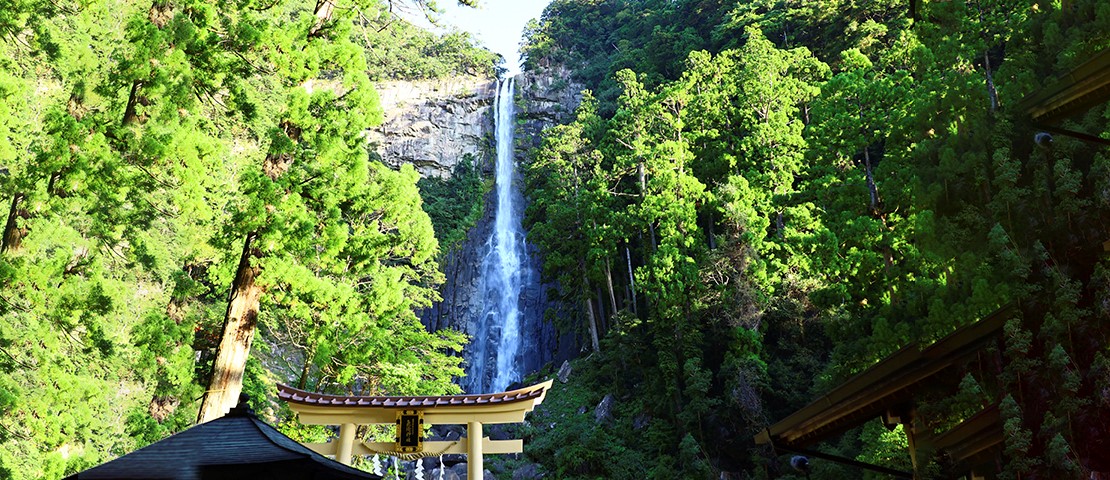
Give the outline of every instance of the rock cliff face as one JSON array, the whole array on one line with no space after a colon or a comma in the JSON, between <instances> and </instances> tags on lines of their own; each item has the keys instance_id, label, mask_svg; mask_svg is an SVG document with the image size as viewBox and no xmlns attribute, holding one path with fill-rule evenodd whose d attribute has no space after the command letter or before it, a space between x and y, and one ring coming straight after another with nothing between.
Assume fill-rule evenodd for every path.
<instances>
[{"instance_id":1,"label":"rock cliff face","mask_svg":"<svg viewBox=\"0 0 1110 480\"><path fill-rule=\"evenodd\" d=\"M547 128L559 124L568 122L573 119L574 111L581 101L583 86L570 80L572 71L562 66L557 65L523 73L518 79L519 102L517 138L518 158L526 158L528 151L539 146L542 131Z\"/></svg>"},{"instance_id":2,"label":"rock cliff face","mask_svg":"<svg viewBox=\"0 0 1110 480\"><path fill-rule=\"evenodd\" d=\"M434 101L410 100L407 105L423 105L416 114L392 117L386 124L392 125L382 137L380 151L417 165L423 173L439 175L449 174L453 166L440 163L433 158L438 152L418 150L441 145L456 145L463 140L428 139L422 132L459 128L462 132L442 135L438 138L465 139L479 143L479 147L465 152L480 152L483 158L492 157L492 146L485 150L494 128L489 110L494 105L496 83L481 86L473 96L455 96L445 103L443 94ZM448 253L444 267L446 281L441 290L443 300L420 314L428 329L452 328L468 332L477 331L475 324L482 320L482 258L487 254L497 200L491 191L485 199L485 213L457 250ZM561 69L552 69L544 72L527 73L517 78L517 125L514 157L518 163L525 160L530 150L539 143L542 129L568 119L580 100L580 88L564 80L568 72ZM579 343L573 333L561 335L544 316L548 309L558 312L559 305L548 299L547 292L556 286L540 283L541 260L534 248L528 245L527 265L522 265L522 275L534 279L522 287L520 302L523 344L521 360L525 372L535 371L550 363L573 357L578 351ZM450 108L465 112L472 105L480 105L481 114L464 113L461 119L448 120ZM472 343L492 341L487 338L471 338ZM482 125L481 132L476 135L472 125ZM415 88L402 86L397 90L413 92ZM435 113L434 104L445 110ZM436 128L429 127L428 123L443 125ZM382 94L384 104L387 94Z\"/></svg>"},{"instance_id":3,"label":"rock cliff face","mask_svg":"<svg viewBox=\"0 0 1110 480\"><path fill-rule=\"evenodd\" d=\"M423 176L449 177L459 159L468 154L473 156L477 164L486 165L491 155L490 141L493 130L493 103L497 93L497 82L488 78L474 77L453 77L445 79L422 81L394 81L378 83L377 87L385 117L382 124L368 132L369 140L384 162L394 167L407 163L413 164Z\"/></svg>"},{"instance_id":4,"label":"rock cliff face","mask_svg":"<svg viewBox=\"0 0 1110 480\"><path fill-rule=\"evenodd\" d=\"M568 122L573 119L575 110L581 101L583 86L570 80L572 71L559 65L536 71L525 72L517 78L518 103L516 141L516 162L527 161L531 154L531 150L539 146L542 140L542 132L549 127ZM576 332L557 332L553 330L538 338L535 363L540 367L552 361L554 369L564 361L576 357L582 344ZM559 289L557 284L545 283L537 285L536 294L541 301L538 314L541 321L549 310L556 316L565 316L565 305L546 295ZM542 257L533 245L528 243L528 253L538 283L542 269ZM550 320L541 322L546 326L550 325ZM528 198L529 194L526 190L523 195Z\"/></svg>"},{"instance_id":5,"label":"rock cliff face","mask_svg":"<svg viewBox=\"0 0 1110 480\"><path fill-rule=\"evenodd\" d=\"M425 325L431 330L450 328L470 333L478 331L477 322L486 321L483 317L483 282L481 277L483 257L489 253L489 239L493 229L495 197L492 192L486 198L487 208L481 220L469 233L464 243L456 250L447 255L444 269L446 280L441 290L442 300L423 312L421 317ZM577 351L574 336L560 338L559 333L549 321L545 321L545 313L549 307L556 307L547 297L547 289L551 287L538 282L541 265L539 257L530 245L528 251L528 263L521 266L522 276L538 280L523 283L519 302L521 324L522 350L522 372L533 372L558 359L572 357ZM491 342L491 338L472 338L470 343ZM493 376L492 368L487 368L487 376ZM496 335L500 332L491 331L490 335Z\"/></svg>"}]
</instances>

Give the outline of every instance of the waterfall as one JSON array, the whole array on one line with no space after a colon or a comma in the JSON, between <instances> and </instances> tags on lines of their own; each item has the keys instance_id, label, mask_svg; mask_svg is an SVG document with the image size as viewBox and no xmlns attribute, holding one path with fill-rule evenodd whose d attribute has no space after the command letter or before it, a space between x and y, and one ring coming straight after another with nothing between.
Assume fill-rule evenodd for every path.
<instances>
[{"instance_id":1,"label":"waterfall","mask_svg":"<svg viewBox=\"0 0 1110 480\"><path fill-rule=\"evenodd\" d=\"M469 370L463 386L470 393L500 392L522 377L521 348L522 344L521 303L522 286L530 281L521 210L523 199L516 180L514 156L514 78L507 78L501 82L496 99L496 178L496 206L493 228L486 242L481 264L478 294L481 300L481 314L471 334L472 340L467 357Z\"/></svg>"}]
</instances>

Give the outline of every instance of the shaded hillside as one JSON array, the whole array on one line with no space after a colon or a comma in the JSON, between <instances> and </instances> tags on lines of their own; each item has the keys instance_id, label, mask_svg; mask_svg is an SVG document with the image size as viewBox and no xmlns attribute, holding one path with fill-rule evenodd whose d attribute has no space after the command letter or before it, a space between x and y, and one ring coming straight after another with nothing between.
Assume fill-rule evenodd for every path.
<instances>
[{"instance_id":1,"label":"shaded hillside","mask_svg":"<svg viewBox=\"0 0 1110 480\"><path fill-rule=\"evenodd\" d=\"M937 429L961 420L953 397L1003 405L1005 474L1012 478L1087 478L1090 471L1107 471L1108 381L1105 240L1110 201L1106 194L1107 148L1058 134L1048 143L1020 104L1110 45L1110 9L1101 1L1072 1L1065 9L1042 2L926 2L911 22L906 2L679 2L554 2L528 34L528 66L568 65L594 94L583 102L573 122L549 129L525 168L533 204L527 213L533 240L545 254L545 269L579 310L574 326L584 339L595 329L604 337L591 361L588 391L613 394L623 405L614 423L583 433L596 441L596 458L654 458L643 469L648 478L777 478L790 472L752 440L755 433L911 341L929 342L1013 302L1021 312L1006 327L1002 349L991 351L999 370L986 378L970 377L954 396L926 399L918 408L934 411ZM821 447L839 455L905 470L909 464L904 435L863 428ZM603 463L569 462L556 450L533 457L564 479L614 475ZM1106 106L1102 104L1063 120L1059 127L1107 138ZM858 478L856 471L826 463L821 478ZM544 435L570 435L558 425ZM939 458L929 470L944 475Z\"/></svg>"}]
</instances>

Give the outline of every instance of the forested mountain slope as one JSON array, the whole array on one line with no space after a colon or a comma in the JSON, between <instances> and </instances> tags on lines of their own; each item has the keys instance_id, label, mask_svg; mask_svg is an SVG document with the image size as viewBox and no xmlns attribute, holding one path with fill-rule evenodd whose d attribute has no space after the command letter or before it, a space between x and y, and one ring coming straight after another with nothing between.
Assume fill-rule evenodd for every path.
<instances>
[{"instance_id":1,"label":"forested mountain slope","mask_svg":"<svg viewBox=\"0 0 1110 480\"><path fill-rule=\"evenodd\" d=\"M231 340L251 349L252 360L232 359L225 371L231 385L239 376L262 408L275 380L315 390L388 394L452 393L462 339L451 332L427 333L412 312L430 302L441 279L436 261L437 243L416 189L417 173L410 167L390 170L368 156L363 131L382 119L373 79L428 78L457 73L494 75L497 58L462 34L431 35L396 19L387 2L155 1L16 1L0 2L0 194L7 211L0 262L0 478L58 478L128 452L193 424L202 400L233 391L209 386L214 356L226 323L240 326Z\"/></svg>"},{"instance_id":2,"label":"forested mountain slope","mask_svg":"<svg viewBox=\"0 0 1110 480\"><path fill-rule=\"evenodd\" d=\"M525 166L531 204L527 214L531 237L544 253L547 274L561 283L567 301L581 307L572 325L587 339L597 331L596 353L580 364L569 391L586 407L614 395L613 418L596 424L591 415L546 413L551 429L537 427L530 457L563 478L792 478L767 450L754 446L754 434L913 340L928 343L1008 304L1019 311L1006 325L1001 348L989 350L1000 370L984 379L968 375L953 396L926 400L919 408L934 410L938 428L952 425L986 404L999 403L1004 425L1003 478L1081 478L1110 470L1110 364L1108 360L1110 275L1102 244L1110 238L1110 148L1058 134L1049 142L1021 104L1110 45L1110 4L1096 0L916 2L916 20L907 1L555 0L529 31L524 49L530 68L559 64L577 70L576 79L593 89L569 124L550 129ZM902 431L865 427L822 447L836 454L903 470L911 469ZM1110 139L1105 103L1057 122L1059 127ZM859 478L861 472L825 462L813 478ZM928 470L944 479L944 466L935 462Z\"/></svg>"}]
</instances>

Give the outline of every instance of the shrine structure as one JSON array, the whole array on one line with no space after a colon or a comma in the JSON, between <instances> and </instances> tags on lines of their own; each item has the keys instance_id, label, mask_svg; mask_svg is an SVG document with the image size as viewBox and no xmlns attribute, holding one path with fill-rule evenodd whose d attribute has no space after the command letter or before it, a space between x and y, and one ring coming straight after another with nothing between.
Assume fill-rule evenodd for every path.
<instances>
[{"instance_id":1,"label":"shrine structure","mask_svg":"<svg viewBox=\"0 0 1110 480\"><path fill-rule=\"evenodd\" d=\"M322 455L331 456L341 463L350 465L353 455L387 455L409 460L446 454L467 454L468 478L482 478L484 468L483 454L521 453L523 449L523 440L493 440L483 436L483 425L523 422L526 414L542 402L553 381L549 380L543 383L503 393L442 396L344 396L313 393L278 384L279 398L286 402L304 424L339 426L339 437L326 443L304 444L310 449ZM396 442L364 442L356 438L358 425L393 424L397 426ZM424 425L467 425L467 437L456 441L423 441Z\"/></svg>"}]
</instances>

